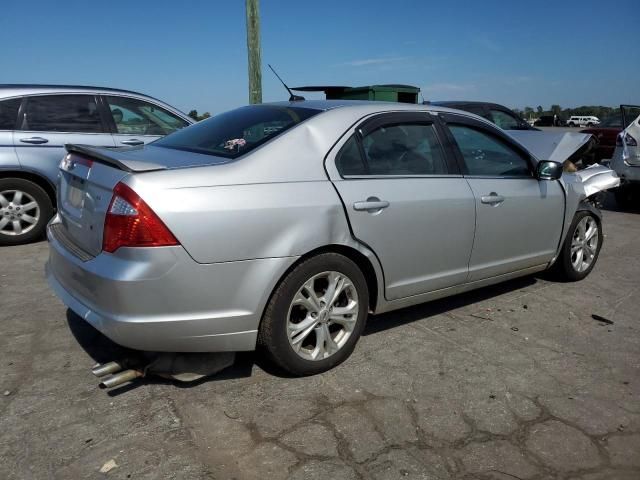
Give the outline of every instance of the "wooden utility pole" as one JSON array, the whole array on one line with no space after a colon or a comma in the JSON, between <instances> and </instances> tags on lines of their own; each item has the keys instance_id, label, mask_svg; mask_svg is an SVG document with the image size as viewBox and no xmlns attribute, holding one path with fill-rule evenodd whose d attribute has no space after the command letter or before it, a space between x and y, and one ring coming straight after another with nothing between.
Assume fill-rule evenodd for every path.
<instances>
[{"instance_id":1,"label":"wooden utility pole","mask_svg":"<svg viewBox=\"0 0 640 480\"><path fill-rule=\"evenodd\" d=\"M259 0L246 0L247 47L248 49L248 64L249 86L249 101L251 104L262 103L261 65L260 21L259 12Z\"/></svg>"}]
</instances>

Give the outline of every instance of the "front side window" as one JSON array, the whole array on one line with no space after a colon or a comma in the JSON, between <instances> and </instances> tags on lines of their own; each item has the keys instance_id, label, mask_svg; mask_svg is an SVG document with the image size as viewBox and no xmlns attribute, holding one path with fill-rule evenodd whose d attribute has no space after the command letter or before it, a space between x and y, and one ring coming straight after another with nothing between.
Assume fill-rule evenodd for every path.
<instances>
[{"instance_id":1,"label":"front side window","mask_svg":"<svg viewBox=\"0 0 640 480\"><path fill-rule=\"evenodd\" d=\"M154 145L162 147L230 158L236 158L247 153L273 138L313 116L321 112L318 110L295 107L287 107L271 105L250 105L224 113L198 123L155 142Z\"/></svg>"},{"instance_id":2,"label":"front side window","mask_svg":"<svg viewBox=\"0 0 640 480\"><path fill-rule=\"evenodd\" d=\"M22 130L33 131L66 132L79 133L100 133L104 131L96 101L94 95L51 95L49 96L36 96L27 98L25 116L23 121Z\"/></svg>"},{"instance_id":3,"label":"front side window","mask_svg":"<svg viewBox=\"0 0 640 480\"><path fill-rule=\"evenodd\" d=\"M13 130L15 127L17 121L18 111L22 100L20 98L0 101L0 130Z\"/></svg>"},{"instance_id":4,"label":"front side window","mask_svg":"<svg viewBox=\"0 0 640 480\"><path fill-rule=\"evenodd\" d=\"M514 176L531 177L528 162L515 150L499 139L482 130L462 125L449 125L450 130L458 146L464 160L468 175L475 176Z\"/></svg>"},{"instance_id":5,"label":"front side window","mask_svg":"<svg viewBox=\"0 0 640 480\"><path fill-rule=\"evenodd\" d=\"M498 110L490 110L491 121L499 127L506 130L515 129L519 129L520 123L514 116L510 115L505 112Z\"/></svg>"},{"instance_id":6,"label":"front side window","mask_svg":"<svg viewBox=\"0 0 640 480\"><path fill-rule=\"evenodd\" d=\"M362 141L369 175L443 175L448 173L443 152L432 125L426 124L400 124L380 127L367 134Z\"/></svg>"},{"instance_id":7,"label":"front side window","mask_svg":"<svg viewBox=\"0 0 640 480\"><path fill-rule=\"evenodd\" d=\"M172 133L189 125L185 120L169 112L162 108L147 102L141 100L124 97L112 96L105 97L116 127L117 133L129 135L139 135L162 136Z\"/></svg>"}]
</instances>

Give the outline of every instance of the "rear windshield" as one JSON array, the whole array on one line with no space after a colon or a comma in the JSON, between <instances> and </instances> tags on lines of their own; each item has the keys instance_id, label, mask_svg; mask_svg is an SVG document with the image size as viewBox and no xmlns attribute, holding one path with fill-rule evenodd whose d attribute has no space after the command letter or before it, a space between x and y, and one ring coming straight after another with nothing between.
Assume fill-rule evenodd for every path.
<instances>
[{"instance_id":1,"label":"rear windshield","mask_svg":"<svg viewBox=\"0 0 640 480\"><path fill-rule=\"evenodd\" d=\"M153 143L156 146L224 157L233 159L249 152L260 145L320 112L312 109L269 105L254 105L239 108L219 115L173 133Z\"/></svg>"}]
</instances>

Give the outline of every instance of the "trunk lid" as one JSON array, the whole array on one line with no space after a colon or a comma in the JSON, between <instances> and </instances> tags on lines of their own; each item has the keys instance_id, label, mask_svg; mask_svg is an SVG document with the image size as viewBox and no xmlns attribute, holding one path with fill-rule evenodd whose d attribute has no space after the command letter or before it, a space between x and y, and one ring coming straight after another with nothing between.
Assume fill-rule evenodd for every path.
<instances>
[{"instance_id":1,"label":"trunk lid","mask_svg":"<svg viewBox=\"0 0 640 480\"><path fill-rule=\"evenodd\" d=\"M135 172L155 171L166 167L139 160L119 159L117 155L113 155L114 150L103 148L95 148L78 145L66 145L68 153L60 163L57 197L58 211L61 224L56 227L55 234L63 237L91 256L96 256L102 251L103 233L105 217L116 185L127 176Z\"/></svg>"},{"instance_id":2,"label":"trunk lid","mask_svg":"<svg viewBox=\"0 0 640 480\"><path fill-rule=\"evenodd\" d=\"M60 169L58 192L58 209L61 225L56 227L55 234L62 236L84 252L92 256L98 255L102 250L105 217L110 204L115 186L129 175L162 170L220 164L228 162L225 158L148 145L143 147L119 148L92 147L84 145L68 144L66 148L68 153L60 164Z\"/></svg>"}]
</instances>

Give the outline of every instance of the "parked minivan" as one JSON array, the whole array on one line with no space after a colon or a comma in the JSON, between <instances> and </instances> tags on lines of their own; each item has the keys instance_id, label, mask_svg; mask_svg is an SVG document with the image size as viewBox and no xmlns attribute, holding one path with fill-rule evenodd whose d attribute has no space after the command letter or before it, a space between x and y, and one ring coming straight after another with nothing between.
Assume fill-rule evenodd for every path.
<instances>
[{"instance_id":1,"label":"parked minivan","mask_svg":"<svg viewBox=\"0 0 640 480\"><path fill-rule=\"evenodd\" d=\"M55 211L55 187L59 164L65 154L64 145L69 143L111 147L143 145L191 124L195 121L178 110L154 98L127 90L79 86L27 85L0 85L0 246L26 243L42 236L46 225Z\"/></svg>"},{"instance_id":2,"label":"parked minivan","mask_svg":"<svg viewBox=\"0 0 640 480\"><path fill-rule=\"evenodd\" d=\"M599 118L595 116L571 116L567 121L567 126L574 127L581 127L598 125L600 122Z\"/></svg>"}]
</instances>

